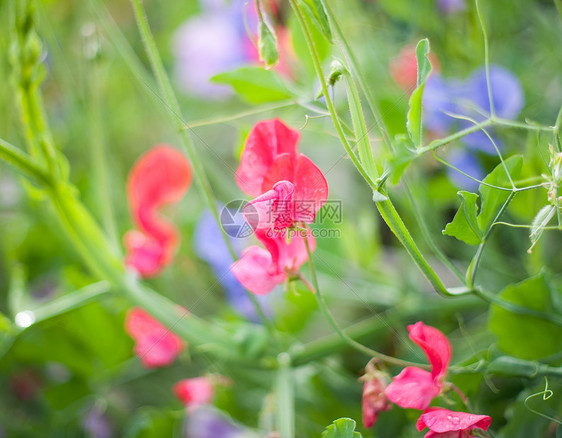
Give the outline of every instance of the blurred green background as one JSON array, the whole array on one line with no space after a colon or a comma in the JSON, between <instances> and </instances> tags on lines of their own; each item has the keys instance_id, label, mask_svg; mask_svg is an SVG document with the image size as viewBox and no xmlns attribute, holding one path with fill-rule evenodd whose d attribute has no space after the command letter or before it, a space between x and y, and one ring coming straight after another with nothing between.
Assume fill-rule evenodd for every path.
<instances>
[{"instance_id":1,"label":"blurred green background","mask_svg":"<svg viewBox=\"0 0 562 438\"><path fill-rule=\"evenodd\" d=\"M343 327L380 315L380 328L361 341L381 352L422 362L424 358L407 340L406 324L422 319L449 334L454 350L453 363L469 363L497 352L496 337L488 328L488 305L475 298L441 299L431 289L379 218L368 189L344 154L329 118L315 112L323 103L314 99L319 89L305 44L288 5L281 1L275 23L290 32L292 77L268 70L259 88L256 63L236 92L217 98L185 92L174 73L178 59L173 47L177 29L188 20L208 14L197 1L146 1L145 6L163 61L174 80L186 126L190 128L219 202L245 198L233 182L243 140L256 121L277 116L302 133L300 147L326 174L332 200L342 200L343 222L317 225L338 229L340 239L318 239L317 260L320 283ZM146 371L132 352L133 343L124 330L124 317L131 304L119 297L110 296L27 328L4 329L0 353L0 437L145 437L182 436L185 411L170 389L177 380L210 372L228 376L233 385L218 388L215 406L262 437L272 430L271 374L227 365L206 354L184 352L172 367ZM114 211L116 243L132 226L125 190L127 173L140 154L159 142L180 146L179 138L153 80L129 2L111 1L36 1L37 30L43 42L46 76L41 88L55 139L70 163L70 179L80 191L82 200L102 224L103 203L110 202ZM433 0L330 0L339 21L376 96L391 135L404 133L409 94L391 79L389 65L403 47L428 37L443 76L464 78L483 65L483 41L474 4L468 0L462 9L449 14ZM66 238L45 197L4 164L0 164L0 309L9 321L20 311L38 307L98 280L88 271ZM561 21L554 1L495 0L481 2L490 41L490 60L511 70L520 81L526 98L521 118L552 126L562 102ZM150 284L197 315L235 327L244 320L226 299L211 267L197 256L192 233L205 207L195 184L181 202L165 211L181 229L182 243L173 264ZM353 350L343 349L297 369L297 437L317 437L332 420L346 415L360 422L361 383L357 380L368 359ZM494 436L501 437L556 437L556 424L525 408L525 397L544 388L544 379L523 380L464 373L452 379L469 397L476 412L492 415ZM560 300L562 280L561 233L548 230L529 256L528 229L497 227L487 248L479 280L495 292L547 269L556 299ZM458 208L457 187L450 181L441 163L426 155L408 168L416 197L435 241L453 262L465 269L474 249L440 233ZM318 311L313 296L300 284L296 290L280 291L273 302L274 323L288 342L305 343L332 333ZM10 78L10 1L0 0L0 124L0 136L18 146L24 142ZM498 130L507 154L523 153L526 177L546 172L548 137L520 130L502 129ZM364 437L415 437L415 413L395 408L383 414L373 431L360 429ZM534 190L518 195L503 220L529 225L546 200L546 190ZM389 190L413 236L421 236L420 225L400 184ZM561 381L549 381L554 396L546 402L529 401L534 410L561 419ZM348 120L344 86L338 83L333 91L342 119ZM332 59L342 56L317 34L327 72ZM375 151L382 162L389 158L379 145L373 119L368 121ZM497 165L497 157L480 157L487 172ZM109 176L109 187L100 182L101 166ZM443 268L445 283L454 285L455 279ZM549 363L559 366L560 356Z\"/></svg>"}]
</instances>

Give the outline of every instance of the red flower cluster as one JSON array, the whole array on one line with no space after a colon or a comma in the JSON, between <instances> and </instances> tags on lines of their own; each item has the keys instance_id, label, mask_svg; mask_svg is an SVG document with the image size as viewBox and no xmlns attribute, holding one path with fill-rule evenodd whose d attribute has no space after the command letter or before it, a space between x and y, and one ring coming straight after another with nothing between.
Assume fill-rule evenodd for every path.
<instances>
[{"instance_id":1,"label":"red flower cluster","mask_svg":"<svg viewBox=\"0 0 562 438\"><path fill-rule=\"evenodd\" d=\"M308 230L297 233L288 242L285 230L293 227L299 223L312 223L317 213L327 200L328 192L327 183L320 169L306 156L297 152L297 144L300 136L299 132L289 128L279 120L269 120L256 123L247 140L236 175L237 184L246 194L257 197L243 209L247 222L255 226L256 236L265 247L253 246L246 249L239 260L233 264L231 269L242 285L255 294L267 294L278 284L284 283L289 277L297 274L300 267L308 258L305 242L306 237L311 251L315 248L314 238Z\"/></svg>"},{"instance_id":2,"label":"red flower cluster","mask_svg":"<svg viewBox=\"0 0 562 438\"><path fill-rule=\"evenodd\" d=\"M162 269L170 263L179 242L178 233L174 225L159 215L159 211L164 205L177 202L181 199L191 183L191 169L188 161L178 150L166 145L159 145L154 147L146 153L136 162L129 175L127 186L127 192L133 218L138 230L132 230L127 232L124 238L125 246L127 250L126 264L135 269L142 277L151 277L159 274Z\"/></svg>"},{"instance_id":3,"label":"red flower cluster","mask_svg":"<svg viewBox=\"0 0 562 438\"><path fill-rule=\"evenodd\" d=\"M374 374L368 368L363 391L363 422L365 427L373 427L379 412L387 410L389 401L403 408L419 409L424 411L418 420L417 427L420 431L427 427L429 431L424 438L471 438L471 430L478 428L487 430L491 422L491 417L483 415L477 415L461 412L455 412L439 407L427 408L434 398L442 392L444 382L452 351L450 343L444 334L436 328L425 325L421 321L407 327L411 338L424 352L431 366L431 372L415 367L405 367L384 390L380 390L384 384L384 380L378 373Z\"/></svg>"}]
</instances>

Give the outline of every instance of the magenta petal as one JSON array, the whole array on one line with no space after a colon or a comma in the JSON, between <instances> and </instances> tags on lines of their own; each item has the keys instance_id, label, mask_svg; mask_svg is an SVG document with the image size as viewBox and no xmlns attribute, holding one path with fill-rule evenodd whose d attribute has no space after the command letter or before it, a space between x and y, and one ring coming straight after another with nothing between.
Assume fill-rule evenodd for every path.
<instances>
[{"instance_id":1,"label":"magenta petal","mask_svg":"<svg viewBox=\"0 0 562 438\"><path fill-rule=\"evenodd\" d=\"M447 338L442 332L435 328L430 326L425 325L420 321L415 324L408 326L410 337L425 353L432 367L432 376L438 380L442 378L446 373L451 356L451 346Z\"/></svg>"},{"instance_id":2,"label":"magenta petal","mask_svg":"<svg viewBox=\"0 0 562 438\"><path fill-rule=\"evenodd\" d=\"M440 385L436 385L432 376L429 372L416 367L405 367L399 375L397 375L386 389L385 393L389 400L401 407L406 408L418 409L422 410L428 407L434 397L438 395L441 389Z\"/></svg>"},{"instance_id":3,"label":"magenta petal","mask_svg":"<svg viewBox=\"0 0 562 438\"><path fill-rule=\"evenodd\" d=\"M298 158L294 181L295 189L295 193L293 197L293 201L295 205L295 211L294 220L309 223L313 222L317 213L327 201L328 195L328 186L325 178L322 172L309 158L301 153Z\"/></svg>"},{"instance_id":4,"label":"magenta petal","mask_svg":"<svg viewBox=\"0 0 562 438\"><path fill-rule=\"evenodd\" d=\"M416 427L420 430L427 426L433 432L441 434L449 432L468 431L477 428L487 430L491 423L491 417L484 415L478 415L462 412L456 412L441 408L430 408L423 413L418 420Z\"/></svg>"},{"instance_id":5,"label":"magenta petal","mask_svg":"<svg viewBox=\"0 0 562 438\"><path fill-rule=\"evenodd\" d=\"M270 253L264 249L257 246L252 246L243 251L242 257L231 266L231 270L241 284L247 289L253 293L259 295L263 295L269 293L276 285L285 282L286 276L284 271L274 275L270 274L269 269L272 262L272 258Z\"/></svg>"},{"instance_id":6,"label":"magenta petal","mask_svg":"<svg viewBox=\"0 0 562 438\"><path fill-rule=\"evenodd\" d=\"M254 127L247 138L244 149L242 153L240 165L236 173L236 181L241 190L251 196L257 196L265 191L271 189L262 190L262 185L264 178L277 156L281 154L287 153L291 156L296 156L297 146L300 135L299 131L293 130L288 127L279 120L275 119L258 122Z\"/></svg>"}]
</instances>

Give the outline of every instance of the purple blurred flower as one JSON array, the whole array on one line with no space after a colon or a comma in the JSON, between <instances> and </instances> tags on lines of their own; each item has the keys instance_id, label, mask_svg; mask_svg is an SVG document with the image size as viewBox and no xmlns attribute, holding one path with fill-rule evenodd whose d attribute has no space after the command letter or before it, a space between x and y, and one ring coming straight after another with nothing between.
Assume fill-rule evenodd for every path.
<instances>
[{"instance_id":1,"label":"purple blurred flower","mask_svg":"<svg viewBox=\"0 0 562 438\"><path fill-rule=\"evenodd\" d=\"M255 308L245 289L230 270L233 260L218 224L213 216L209 211L205 211L198 222L194 234L194 246L196 254L210 265L225 292L228 301L238 313L254 322L258 319ZM271 315L271 296L255 296L267 317ZM236 254L240 254L242 250L248 243L247 239L231 238L230 241ZM237 220L244 220L242 214L231 211L231 217Z\"/></svg>"},{"instance_id":2,"label":"purple blurred flower","mask_svg":"<svg viewBox=\"0 0 562 438\"><path fill-rule=\"evenodd\" d=\"M202 407L194 411L188 418L185 424L184 435L187 438L245 438L253 436L238 426L234 424L214 409Z\"/></svg>"},{"instance_id":3,"label":"purple blurred flower","mask_svg":"<svg viewBox=\"0 0 562 438\"><path fill-rule=\"evenodd\" d=\"M445 79L439 75L433 75L428 79L424 92L423 100L424 108L424 118L426 126L437 133L442 134L456 126L462 129L473 125L470 121L456 119L446 114L451 113L472 118L478 122L484 120L484 114L490 114L490 109L485 69L481 68L472 73L464 82L456 78ZM509 70L493 64L490 68L490 82L495 112L498 117L508 119L516 119L524 104L524 97L522 88L516 77ZM481 130L463 137L461 141L470 148L480 150L489 154L495 154L495 147Z\"/></svg>"},{"instance_id":4,"label":"purple blurred flower","mask_svg":"<svg viewBox=\"0 0 562 438\"><path fill-rule=\"evenodd\" d=\"M466 8L465 0L437 0L437 4L441 11L446 14L451 14L465 10Z\"/></svg>"},{"instance_id":5,"label":"purple blurred flower","mask_svg":"<svg viewBox=\"0 0 562 438\"><path fill-rule=\"evenodd\" d=\"M461 171L478 180L481 180L486 176L477 158L474 154L469 151L463 150L453 150L448 156L449 163ZM449 178L454 185L458 187L469 191L476 192L479 186L479 183L467 177L454 169L447 167L447 173Z\"/></svg>"},{"instance_id":6,"label":"purple blurred flower","mask_svg":"<svg viewBox=\"0 0 562 438\"><path fill-rule=\"evenodd\" d=\"M177 29L173 43L173 51L176 57L175 75L178 82L183 90L206 98L220 98L230 94L231 90L228 86L211 83L210 78L217 74L237 67L249 62L257 60L256 50L247 34L244 22L248 23L248 28L253 29L257 27L250 8L247 13L244 0L236 0L228 4L220 0L204 0L201 14L187 20Z\"/></svg>"},{"instance_id":7,"label":"purple blurred flower","mask_svg":"<svg viewBox=\"0 0 562 438\"><path fill-rule=\"evenodd\" d=\"M473 126L472 122L450 116L447 113L468 117L477 122L483 121L490 113L490 108L485 68L481 67L474 72L464 81L457 78L446 79L437 74L430 76L426 84L423 97L425 126L439 135L445 135L453 129L461 130ZM524 104L524 96L522 88L518 80L512 72L500 66L492 65L490 69L490 84L495 113L499 118L514 119L518 116ZM495 143L499 150L502 146L500 142L488 128L488 132L494 141L494 144L482 130L464 136L460 140L468 150L477 151L492 155L496 154ZM472 176L480 179L479 175L483 176L483 172L475 156L465 152L456 154L449 158L459 168ZM469 188L474 187L475 182L454 171L450 171L451 181L463 188Z\"/></svg>"},{"instance_id":8,"label":"purple blurred flower","mask_svg":"<svg viewBox=\"0 0 562 438\"><path fill-rule=\"evenodd\" d=\"M109 420L101 407L96 405L91 408L82 419L82 427L89 437L94 438L109 438L113 437L113 432Z\"/></svg>"}]
</instances>

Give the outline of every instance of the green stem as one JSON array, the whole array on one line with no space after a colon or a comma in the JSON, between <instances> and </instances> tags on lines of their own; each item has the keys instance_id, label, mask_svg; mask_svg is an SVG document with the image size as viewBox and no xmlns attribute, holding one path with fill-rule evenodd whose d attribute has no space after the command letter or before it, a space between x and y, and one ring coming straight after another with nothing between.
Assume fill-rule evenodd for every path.
<instances>
[{"instance_id":1,"label":"green stem","mask_svg":"<svg viewBox=\"0 0 562 438\"><path fill-rule=\"evenodd\" d=\"M294 386L293 371L291 367L291 359L288 353L282 353L278 355L277 361L278 365L276 377L276 386L275 390L276 398L276 416L277 428L280 438L295 438L295 423Z\"/></svg>"},{"instance_id":2,"label":"green stem","mask_svg":"<svg viewBox=\"0 0 562 438\"><path fill-rule=\"evenodd\" d=\"M112 197L111 180L108 171L109 163L101 118L102 105L101 102L99 76L103 73L95 58L90 65L91 73L89 76L89 103L88 108L90 123L92 158L92 162L95 178L95 192L97 196L97 203L101 216L104 230L115 248L120 248Z\"/></svg>"},{"instance_id":3,"label":"green stem","mask_svg":"<svg viewBox=\"0 0 562 438\"><path fill-rule=\"evenodd\" d=\"M18 170L27 176L45 185L51 185L51 178L35 161L31 156L4 140L0 138L0 158L13 166Z\"/></svg>"},{"instance_id":4,"label":"green stem","mask_svg":"<svg viewBox=\"0 0 562 438\"><path fill-rule=\"evenodd\" d=\"M401 366L416 366L424 368L427 366L420 364L406 361L389 356L369 348L358 342L347 334L345 331L340 328L334 317L329 309L324 297L319 286L315 265L312 259L312 253L311 253L307 235L305 233L305 245L307 252L309 265L312 279L312 283L315 290L315 295L320 309L334 330L349 346L366 355L369 357L375 357L386 362Z\"/></svg>"},{"instance_id":5,"label":"green stem","mask_svg":"<svg viewBox=\"0 0 562 438\"><path fill-rule=\"evenodd\" d=\"M364 114L362 108L361 102L357 88L348 70L345 70L343 75L348 97L349 107L356 141L358 148L360 160L371 180L376 180L378 177L378 172L372 152L366 127Z\"/></svg>"},{"instance_id":6,"label":"green stem","mask_svg":"<svg viewBox=\"0 0 562 438\"><path fill-rule=\"evenodd\" d=\"M438 293L444 296L449 296L453 295L443 284L436 273L427 262L415 244L407 229L395 209L390 200L386 199L385 201L377 202L376 205L381 215L391 230L408 252ZM373 191L379 191L384 197L385 194L377 183L372 180L351 149L347 140L342 130L341 125L328 91L318 53L308 25L296 0L289 0L300 24L306 39L307 43L317 75L321 83L323 93L327 103L329 111L341 141L357 169L365 179Z\"/></svg>"},{"instance_id":7,"label":"green stem","mask_svg":"<svg viewBox=\"0 0 562 438\"><path fill-rule=\"evenodd\" d=\"M60 315L81 307L92 302L96 301L111 291L110 284L105 281L101 281L89 285L75 291L68 293L45 304L31 311L35 316L35 323L43 321Z\"/></svg>"},{"instance_id":8,"label":"green stem","mask_svg":"<svg viewBox=\"0 0 562 438\"><path fill-rule=\"evenodd\" d=\"M311 35L310 30L298 3L296 0L289 0L294 11L305 36L307 45L312 58L313 64L320 82L323 95L326 101L328 108L330 114L336 130L341 142L356 168L362 176L371 187L376 187L376 183L371 178L357 157L347 139L331 98L329 92L324 75L315 42Z\"/></svg>"},{"instance_id":9,"label":"green stem","mask_svg":"<svg viewBox=\"0 0 562 438\"><path fill-rule=\"evenodd\" d=\"M191 162L195 178L203 193L206 204L220 228L221 233L230 252L233 258L236 259L236 255L229 238L221 225L217 203L210 184L198 153L188 132L184 121L180 116L181 110L166 72L149 25L148 19L141 0L131 0L136 21L139 28L146 52L151 64L153 72L156 77L158 83L165 103L168 108L170 114L175 121L178 131L186 152ZM264 314L255 297L252 297L250 292L247 292L254 306L259 317L264 325L271 333L273 330L272 326Z\"/></svg>"},{"instance_id":10,"label":"green stem","mask_svg":"<svg viewBox=\"0 0 562 438\"><path fill-rule=\"evenodd\" d=\"M403 175L402 179L404 183L405 191L416 216L420 229L427 243L434 253L449 270L464 284L465 280L464 276L461 271L457 268L441 250L435 242L432 236L426 221L419 205L415 197L412 192L411 186L406 175Z\"/></svg>"},{"instance_id":11,"label":"green stem","mask_svg":"<svg viewBox=\"0 0 562 438\"><path fill-rule=\"evenodd\" d=\"M427 152L432 151L453 141L463 137L469 134L480 130L491 125L492 121L488 119L482 122L469 127L450 135L446 137L432 142L428 145L419 149L416 151L419 156Z\"/></svg>"},{"instance_id":12,"label":"green stem","mask_svg":"<svg viewBox=\"0 0 562 438\"><path fill-rule=\"evenodd\" d=\"M466 283L470 288L474 288L474 284L476 275L478 269L485 245L490 234L494 226L490 225L484 234L484 235L475 255L467 271L466 276ZM491 224L497 221L501 216L515 195L515 191L512 191L502 206L499 210Z\"/></svg>"},{"instance_id":13,"label":"green stem","mask_svg":"<svg viewBox=\"0 0 562 438\"><path fill-rule=\"evenodd\" d=\"M192 140L185 128L186 126L180 115L181 111L179 104L175 96L172 86L165 70L153 36L149 26L148 19L141 0L131 0L135 17L147 55L169 113L175 122L177 128L185 150L191 162L195 178L201 189L207 205L219 225L220 221L217 203L200 158ZM235 255L228 237L220 227L225 239L226 243L230 249L233 256Z\"/></svg>"},{"instance_id":14,"label":"green stem","mask_svg":"<svg viewBox=\"0 0 562 438\"><path fill-rule=\"evenodd\" d=\"M488 97L490 109L490 112L492 119L495 115L495 109L494 105L492 92L490 84L489 51L489 45L487 33L483 17L481 13L479 4L479 0L475 0L476 11L482 31L484 44L484 53L485 69L487 88Z\"/></svg>"}]
</instances>

